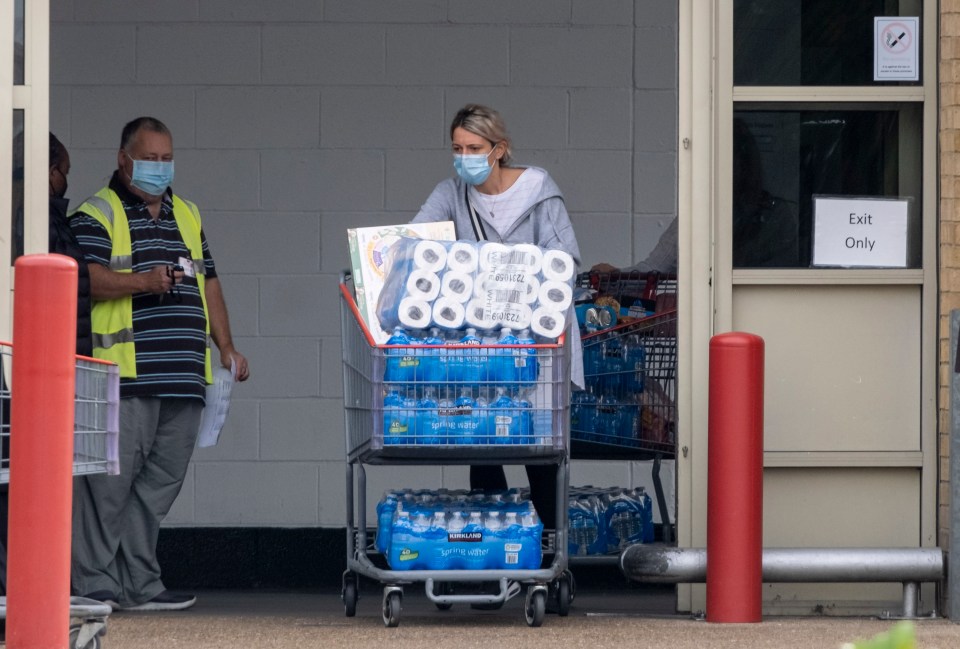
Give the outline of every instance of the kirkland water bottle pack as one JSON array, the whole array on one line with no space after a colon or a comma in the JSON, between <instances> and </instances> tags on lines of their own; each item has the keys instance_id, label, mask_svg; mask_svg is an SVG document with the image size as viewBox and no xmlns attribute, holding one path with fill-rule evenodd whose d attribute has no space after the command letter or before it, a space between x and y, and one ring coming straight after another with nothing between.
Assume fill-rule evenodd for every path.
<instances>
[{"instance_id":1,"label":"kirkland water bottle pack","mask_svg":"<svg viewBox=\"0 0 960 649\"><path fill-rule=\"evenodd\" d=\"M521 497L516 489L493 495L474 494L463 491L406 490L387 491L377 507L378 529L375 544L377 549L384 554L391 569L404 570L539 569L542 561L541 539L543 527L531 502Z\"/></svg>"},{"instance_id":2,"label":"kirkland water bottle pack","mask_svg":"<svg viewBox=\"0 0 960 649\"><path fill-rule=\"evenodd\" d=\"M568 549L571 556L595 555L621 551L629 545L654 542L652 501L641 486L631 490L620 488L601 489L590 487L571 487L568 508Z\"/></svg>"},{"instance_id":3,"label":"kirkland water bottle pack","mask_svg":"<svg viewBox=\"0 0 960 649\"><path fill-rule=\"evenodd\" d=\"M540 340L553 342L565 329L573 294L576 266L572 256L561 250L545 250L531 244L508 245L494 242L439 241L402 238L389 248L384 284L377 306L377 316L384 330L389 331L399 326L411 332L436 327L448 331L464 332L468 327L480 331L509 327L516 330L530 329Z\"/></svg>"}]
</instances>

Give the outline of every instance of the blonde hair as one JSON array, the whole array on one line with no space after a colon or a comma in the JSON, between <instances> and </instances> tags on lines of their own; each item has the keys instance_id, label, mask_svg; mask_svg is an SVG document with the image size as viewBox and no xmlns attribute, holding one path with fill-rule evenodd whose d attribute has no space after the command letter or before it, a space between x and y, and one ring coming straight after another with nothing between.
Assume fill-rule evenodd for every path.
<instances>
[{"instance_id":1,"label":"blonde hair","mask_svg":"<svg viewBox=\"0 0 960 649\"><path fill-rule=\"evenodd\" d=\"M450 126L450 136L452 140L454 131L458 128L462 128L489 141L492 145L503 144L504 153L500 159L500 164L504 166L509 165L512 157L511 142L502 117L496 110L480 104L468 104L457 112Z\"/></svg>"}]
</instances>

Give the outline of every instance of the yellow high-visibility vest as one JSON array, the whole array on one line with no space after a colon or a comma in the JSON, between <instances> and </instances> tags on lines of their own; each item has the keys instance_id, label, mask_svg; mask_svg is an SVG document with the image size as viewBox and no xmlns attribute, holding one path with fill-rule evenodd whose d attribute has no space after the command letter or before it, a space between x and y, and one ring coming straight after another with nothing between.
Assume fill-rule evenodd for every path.
<instances>
[{"instance_id":1,"label":"yellow high-visibility vest","mask_svg":"<svg viewBox=\"0 0 960 649\"><path fill-rule=\"evenodd\" d=\"M93 300L91 316L94 357L114 362L119 366L120 376L124 378L136 378L136 353L134 340L132 295L109 300ZM105 228L112 243L109 270L124 273L132 273L132 248L128 221L120 197L108 187L104 187L71 213L71 217L79 211L92 216ZM201 233L201 221L198 209L194 203L173 195L173 212L179 230L189 253L198 284L206 322L205 379L208 384L213 382L211 363L210 326L205 294L205 266L203 257Z\"/></svg>"}]
</instances>

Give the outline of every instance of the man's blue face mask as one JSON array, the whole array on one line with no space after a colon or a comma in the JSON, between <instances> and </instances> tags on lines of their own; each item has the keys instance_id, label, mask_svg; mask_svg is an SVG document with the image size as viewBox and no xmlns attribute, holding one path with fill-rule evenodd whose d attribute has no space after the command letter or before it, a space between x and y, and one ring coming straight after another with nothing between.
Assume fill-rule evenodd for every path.
<instances>
[{"instance_id":1,"label":"man's blue face mask","mask_svg":"<svg viewBox=\"0 0 960 649\"><path fill-rule=\"evenodd\" d=\"M134 159L127 154L133 163L133 170L131 178L131 185L150 195L157 196L161 195L167 190L174 180L174 161L151 161Z\"/></svg>"},{"instance_id":2,"label":"man's blue face mask","mask_svg":"<svg viewBox=\"0 0 960 649\"><path fill-rule=\"evenodd\" d=\"M473 185L479 185L486 181L492 171L492 167L487 159L491 152L480 154L454 154L454 168L458 175L467 183Z\"/></svg>"}]
</instances>

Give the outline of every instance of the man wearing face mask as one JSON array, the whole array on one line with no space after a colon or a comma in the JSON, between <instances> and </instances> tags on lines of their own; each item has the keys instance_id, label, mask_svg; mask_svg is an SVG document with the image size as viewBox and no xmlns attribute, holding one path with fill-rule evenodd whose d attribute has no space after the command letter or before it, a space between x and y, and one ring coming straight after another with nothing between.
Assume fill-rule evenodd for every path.
<instances>
[{"instance_id":1,"label":"man wearing face mask","mask_svg":"<svg viewBox=\"0 0 960 649\"><path fill-rule=\"evenodd\" d=\"M165 125L153 117L139 117L123 127L116 169L108 185L86 201L70 217L70 224L88 260L92 295L93 356L118 363L121 377L119 476L93 475L83 479L74 516L72 585L75 593L131 611L180 610L194 605L195 596L166 591L155 554L160 524L179 493L197 437L207 384L212 382L210 339L217 345L222 365L235 371L238 382L249 377L248 361L233 346L225 300L196 206L171 191L174 174L172 135Z\"/></svg>"},{"instance_id":2,"label":"man wearing face mask","mask_svg":"<svg viewBox=\"0 0 960 649\"><path fill-rule=\"evenodd\" d=\"M69 225L67 215L68 199L64 198L68 185L67 176L70 171L71 165L69 153L65 147L54 134L50 132L49 139L49 252L72 257L78 264L77 340L76 353L88 356L92 355L90 280L88 266L76 237Z\"/></svg>"}]
</instances>

